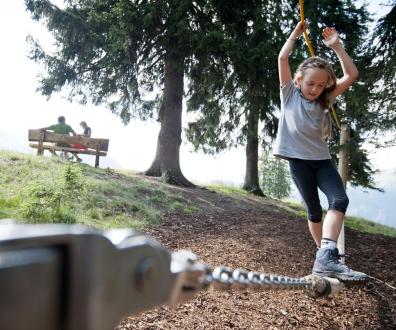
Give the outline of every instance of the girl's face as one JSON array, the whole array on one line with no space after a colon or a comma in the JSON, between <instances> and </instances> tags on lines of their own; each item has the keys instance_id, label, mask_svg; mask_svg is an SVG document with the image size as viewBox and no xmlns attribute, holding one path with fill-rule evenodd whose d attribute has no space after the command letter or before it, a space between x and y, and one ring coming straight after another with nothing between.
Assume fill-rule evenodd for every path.
<instances>
[{"instance_id":1,"label":"girl's face","mask_svg":"<svg viewBox=\"0 0 396 330\"><path fill-rule=\"evenodd\" d=\"M328 83L329 75L327 71L322 69L314 68L310 68L305 71L304 76L299 76L297 79L298 84L303 95L308 100L312 101L318 98Z\"/></svg>"}]
</instances>

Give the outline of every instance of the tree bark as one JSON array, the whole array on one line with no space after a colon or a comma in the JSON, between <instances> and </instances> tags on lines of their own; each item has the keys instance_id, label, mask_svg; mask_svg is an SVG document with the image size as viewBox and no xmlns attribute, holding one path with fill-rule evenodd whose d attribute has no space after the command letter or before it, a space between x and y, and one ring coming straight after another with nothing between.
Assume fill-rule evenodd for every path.
<instances>
[{"instance_id":1,"label":"tree bark","mask_svg":"<svg viewBox=\"0 0 396 330\"><path fill-rule=\"evenodd\" d=\"M258 122L259 120L258 115L255 111L249 110L248 117L248 130L247 134L246 155L246 168L243 189L254 195L259 196L265 196L259 185L258 166L258 149L259 145L258 134Z\"/></svg>"},{"instance_id":2,"label":"tree bark","mask_svg":"<svg viewBox=\"0 0 396 330\"><path fill-rule=\"evenodd\" d=\"M183 176L180 166L180 160L179 155L180 151L182 127L182 108L183 88L184 66L184 59L173 55L168 55L165 61L164 94L160 113L158 118L161 123L161 128L158 137L156 153L155 157L149 169L145 171L145 175L150 176L161 176L166 183L188 187L195 186Z\"/></svg>"}]
</instances>

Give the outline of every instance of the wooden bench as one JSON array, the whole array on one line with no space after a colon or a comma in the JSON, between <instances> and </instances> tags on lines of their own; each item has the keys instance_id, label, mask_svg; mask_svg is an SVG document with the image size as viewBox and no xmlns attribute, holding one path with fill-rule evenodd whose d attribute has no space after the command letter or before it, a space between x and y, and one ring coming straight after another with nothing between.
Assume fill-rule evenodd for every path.
<instances>
[{"instance_id":1,"label":"wooden bench","mask_svg":"<svg viewBox=\"0 0 396 330\"><path fill-rule=\"evenodd\" d=\"M62 134L58 134L48 131L44 131L37 129L29 129L28 140L38 143L30 143L29 146L33 148L37 148L37 155L43 155L45 150L54 151L69 152L79 154L87 154L96 156L95 163L95 167L99 167L99 157L108 155L107 154L109 143L109 139L93 138L82 136L73 136ZM68 147L59 146L55 144L65 144L69 145L74 144L84 145L88 149L83 149Z\"/></svg>"}]
</instances>

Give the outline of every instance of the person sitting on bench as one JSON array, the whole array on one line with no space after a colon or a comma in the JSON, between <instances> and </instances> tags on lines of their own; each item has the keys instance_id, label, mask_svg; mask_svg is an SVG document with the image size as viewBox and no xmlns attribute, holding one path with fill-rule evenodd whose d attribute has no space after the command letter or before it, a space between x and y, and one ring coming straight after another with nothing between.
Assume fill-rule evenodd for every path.
<instances>
[{"instance_id":1,"label":"person sitting on bench","mask_svg":"<svg viewBox=\"0 0 396 330\"><path fill-rule=\"evenodd\" d=\"M66 121L64 116L59 116L58 119L58 123L47 127L42 128L39 130L46 131L51 131L58 134L66 134L70 135L70 132L73 136L77 135L70 125L66 124ZM63 147L70 147L70 145L69 144L61 143L57 143L56 146ZM54 150L50 150L53 155L57 156L56 152ZM64 156L67 160L67 152L64 152Z\"/></svg>"},{"instance_id":2,"label":"person sitting on bench","mask_svg":"<svg viewBox=\"0 0 396 330\"><path fill-rule=\"evenodd\" d=\"M83 130L83 134L76 134L79 136L91 137L91 129L87 124L85 121L81 121L80 125ZM79 149L85 150L88 148L84 145L80 144L72 144L71 147ZM81 162L82 160L79 156L78 158L78 154L73 152L73 154L76 159L76 161Z\"/></svg>"}]
</instances>

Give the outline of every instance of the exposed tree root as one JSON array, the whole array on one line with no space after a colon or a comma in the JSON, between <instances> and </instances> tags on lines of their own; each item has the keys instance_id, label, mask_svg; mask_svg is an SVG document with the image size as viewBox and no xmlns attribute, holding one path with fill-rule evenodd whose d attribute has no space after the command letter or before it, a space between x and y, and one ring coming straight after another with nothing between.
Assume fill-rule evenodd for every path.
<instances>
[{"instance_id":1,"label":"exposed tree root","mask_svg":"<svg viewBox=\"0 0 396 330\"><path fill-rule=\"evenodd\" d=\"M162 177L163 181L169 184L185 187L196 187L193 183L186 179L182 173L178 171L177 172L172 170L166 170L162 175Z\"/></svg>"},{"instance_id":2,"label":"exposed tree root","mask_svg":"<svg viewBox=\"0 0 396 330\"><path fill-rule=\"evenodd\" d=\"M181 172L182 171L177 171L169 169L165 171L161 171L161 170L160 166L154 163L153 163L151 167L143 173L147 176L157 177L161 177L163 181L164 182L173 185L184 187L195 187L195 185L187 179L184 176Z\"/></svg>"},{"instance_id":3,"label":"exposed tree root","mask_svg":"<svg viewBox=\"0 0 396 330\"><path fill-rule=\"evenodd\" d=\"M266 197L264 193L263 192L260 187L243 187L244 190L251 194L256 195L254 196Z\"/></svg>"}]
</instances>

